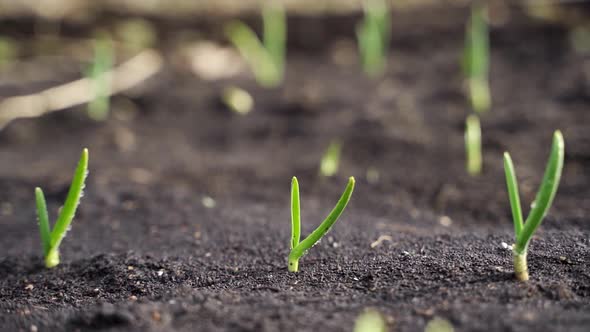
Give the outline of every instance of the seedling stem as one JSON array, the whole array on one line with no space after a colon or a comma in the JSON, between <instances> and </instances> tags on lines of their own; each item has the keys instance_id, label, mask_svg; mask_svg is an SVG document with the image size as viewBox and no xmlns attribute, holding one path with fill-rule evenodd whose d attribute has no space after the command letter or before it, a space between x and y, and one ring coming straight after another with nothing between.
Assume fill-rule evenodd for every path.
<instances>
[{"instance_id":1,"label":"seedling stem","mask_svg":"<svg viewBox=\"0 0 590 332\"><path fill-rule=\"evenodd\" d=\"M339 218L349 201L353 191L355 183L354 177L350 177L347 186L339 200L334 208L323 222L309 235L303 241L299 242L300 234L300 210L299 187L297 179L293 176L291 187L291 208L292 226L291 249L288 259L288 270L291 272L297 272L299 259L314 245L322 238Z\"/></svg>"},{"instance_id":2,"label":"seedling stem","mask_svg":"<svg viewBox=\"0 0 590 332\"><path fill-rule=\"evenodd\" d=\"M558 188L563 167L564 153L564 142L563 137L560 131L556 131L553 137L553 141L549 158L543 179L530 212L524 223L523 222L522 211L520 203L517 179L512 160L508 152L504 152L504 166L513 219L515 234L515 243L513 247L514 266L516 278L521 281L527 281L529 277L527 263L527 257L528 247L533 235L541 223L548 211L552 203Z\"/></svg>"},{"instance_id":3,"label":"seedling stem","mask_svg":"<svg viewBox=\"0 0 590 332\"><path fill-rule=\"evenodd\" d=\"M48 214L45 197L41 188L37 187L35 191L37 212L39 221L39 227L46 267L51 268L56 266L60 263L59 252L59 247L68 230L73 219L81 198L87 173L88 163L88 150L84 149L74 174L66 200L55 223L53 230L50 229Z\"/></svg>"}]
</instances>

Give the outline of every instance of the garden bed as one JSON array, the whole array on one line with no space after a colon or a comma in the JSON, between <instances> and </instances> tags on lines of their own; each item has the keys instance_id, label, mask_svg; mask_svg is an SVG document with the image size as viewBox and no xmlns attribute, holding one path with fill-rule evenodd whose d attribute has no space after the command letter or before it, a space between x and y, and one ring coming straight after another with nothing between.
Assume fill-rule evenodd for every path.
<instances>
[{"instance_id":1,"label":"garden bed","mask_svg":"<svg viewBox=\"0 0 590 332\"><path fill-rule=\"evenodd\" d=\"M114 97L111 117L101 124L88 119L82 107L33 119L17 120L0 133L0 330L8 331L106 330L111 331L349 331L358 313L370 306L385 314L393 331L417 331L436 315L446 318L460 331L585 331L590 324L590 175L590 102L588 60L570 49L566 28L522 18L493 29L491 86L494 108L482 117L484 172L479 178L465 175L463 129L469 106L464 98L458 61L462 45L466 10L439 10L420 14L437 20L437 24L416 24L415 13L394 14L392 46L387 73L381 80L370 81L357 66L334 62L334 44L344 37L352 38L357 17L295 18L289 21L290 37L286 80L280 89L263 90L248 76L213 82L199 79L170 57L161 73L140 93ZM511 252L501 243L513 243L511 218L502 165L502 152L511 151L521 185L523 204L529 205L541 180L554 129L562 129L566 144L565 169L553 208L533 240L529 254L530 282L514 281ZM43 186L53 217L64 200L77 157L84 146L90 149L90 176L73 226L62 246L62 264L50 270L43 267L33 194L34 187ZM300 179L302 203L302 234L307 234L329 213L351 174L358 184L347 209L332 231L300 261L300 273L287 273L290 229L289 186L293 175ZM230 82L250 90L257 106L243 117L229 112L218 102L221 89ZM339 175L328 179L318 176L318 163L327 145L337 137L344 144ZM164 24L170 37L179 22ZM2 96L14 93L15 87L2 87ZM173 53L162 44L163 55Z\"/></svg>"}]
</instances>

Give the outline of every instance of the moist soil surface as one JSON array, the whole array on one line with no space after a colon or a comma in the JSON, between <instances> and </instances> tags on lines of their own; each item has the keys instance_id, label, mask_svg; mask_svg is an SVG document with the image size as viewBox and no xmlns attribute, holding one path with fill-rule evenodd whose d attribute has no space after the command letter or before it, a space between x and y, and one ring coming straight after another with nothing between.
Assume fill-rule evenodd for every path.
<instances>
[{"instance_id":1,"label":"moist soil surface","mask_svg":"<svg viewBox=\"0 0 590 332\"><path fill-rule=\"evenodd\" d=\"M470 177L465 173L463 127L469 108L462 91L462 76L458 67L466 10L442 10L394 15L392 46L387 73L377 81L365 78L358 66L334 62L334 45L346 37L352 40L356 17L294 18L290 21L290 47L286 79L281 89L260 89L247 74L217 82L201 80L173 60L139 93L114 96L111 115L106 122L92 122L82 107L11 123L0 134L0 331L350 331L358 314L366 307L378 308L394 331L419 331L436 315L448 319L458 331L586 331L590 323L590 129L588 59L571 49L566 28L520 17L492 29L492 85L494 108L482 117L484 168L482 176ZM515 162L524 207L529 205L541 180L554 129L562 129L566 143L565 169L553 208L532 241L529 254L530 282L520 283L513 278L511 251L505 247L513 242L511 215L502 166L502 152L509 150ZM81 148L90 149L90 172L84 197L70 231L61 246L62 264L50 270L43 267L32 189L44 187L53 221L63 201ZM300 260L300 273L287 273L290 232L289 192L292 175L300 178L303 236L312 231L332 209L350 176L358 180L350 204L331 232ZM244 116L232 114L219 103L220 90L231 82L249 90L257 101L254 111ZM339 174L329 179L318 176L318 161L333 138L344 143ZM28 86L2 86L2 96L33 89ZM161 29L169 35L183 22L172 22ZM162 44L163 55L172 53Z\"/></svg>"}]
</instances>

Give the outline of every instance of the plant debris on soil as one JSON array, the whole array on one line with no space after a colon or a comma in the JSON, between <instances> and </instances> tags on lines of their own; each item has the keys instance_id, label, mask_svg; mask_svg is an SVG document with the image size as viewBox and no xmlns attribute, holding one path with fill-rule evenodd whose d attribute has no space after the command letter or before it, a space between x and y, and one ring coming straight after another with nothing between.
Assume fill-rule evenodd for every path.
<instances>
[{"instance_id":1,"label":"plant debris on soil","mask_svg":"<svg viewBox=\"0 0 590 332\"><path fill-rule=\"evenodd\" d=\"M97 123L87 118L84 106L34 119L16 120L0 133L0 331L348 331L366 306L381 311L393 331L420 331L434 316L444 317L459 331L587 331L590 321L590 129L589 95L588 59L570 49L566 27L523 18L493 29L491 61L492 110L482 117L484 168L479 178L466 175L463 137L464 119L470 107L462 92L462 73L458 68L467 11L442 10L428 14L441 24L415 24L412 13L394 14L388 69L382 80L365 79L359 66L334 62L335 47L344 38L353 39L356 17L290 18L286 80L280 89L264 90L246 75L216 82L202 80L172 60L143 93L114 96L110 119ZM531 281L522 284L514 279L510 246L514 240L501 154L508 149L515 157L525 214L541 179L553 130L562 129L566 144L565 165L561 184L552 209L532 241L528 260ZM62 249L62 263L54 269L44 268L35 214L34 187L44 187L50 214L55 215L67 193L71 168L83 146L93 153L85 193ZM328 214L349 175L357 179L356 191L337 226L301 260L300 273L287 272L290 232L289 188L292 175L301 180L303 220L321 220ZM250 91L256 104L249 114L242 117L225 109L219 101L222 88L230 82ZM343 144L338 176L322 178L317 170L324 150L336 138ZM0 86L0 96L7 97L32 87ZM309 234L315 223L303 223L302 236ZM171 55L168 45L160 45L162 53ZM315 26L325 29L310 36Z\"/></svg>"}]
</instances>

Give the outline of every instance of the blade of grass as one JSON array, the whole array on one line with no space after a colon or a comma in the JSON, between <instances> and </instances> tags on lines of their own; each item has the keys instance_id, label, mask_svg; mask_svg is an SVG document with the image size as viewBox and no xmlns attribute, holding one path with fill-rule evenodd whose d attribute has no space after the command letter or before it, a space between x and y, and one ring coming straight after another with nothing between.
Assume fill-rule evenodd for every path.
<instances>
[{"instance_id":1,"label":"blade of grass","mask_svg":"<svg viewBox=\"0 0 590 332\"><path fill-rule=\"evenodd\" d=\"M295 248L299 244L300 240L300 226L301 222L300 217L300 201L299 186L297 178L293 176L291 187L291 216L292 230L291 249Z\"/></svg>"},{"instance_id":2,"label":"blade of grass","mask_svg":"<svg viewBox=\"0 0 590 332\"><path fill-rule=\"evenodd\" d=\"M482 169L481 135L481 130L479 118L477 115L469 115L466 120L465 138L467 166L467 170L470 175L474 176L480 174Z\"/></svg>"},{"instance_id":3,"label":"blade of grass","mask_svg":"<svg viewBox=\"0 0 590 332\"><path fill-rule=\"evenodd\" d=\"M466 28L466 38L462 64L464 73L467 79L469 94L469 99L474 110L479 113L487 111L491 105L491 97L489 89L488 77L489 67L489 29L486 21L487 9L487 5L481 2L472 4L470 18Z\"/></svg>"},{"instance_id":4,"label":"blade of grass","mask_svg":"<svg viewBox=\"0 0 590 332\"><path fill-rule=\"evenodd\" d=\"M88 75L93 84L94 93L94 97L88 106L88 113L91 118L97 121L102 121L107 118L110 104L110 100L109 96L111 92L111 87L110 76L104 74L112 68L113 58L112 42L106 37L102 37L95 41L95 55L93 64Z\"/></svg>"},{"instance_id":5,"label":"blade of grass","mask_svg":"<svg viewBox=\"0 0 590 332\"><path fill-rule=\"evenodd\" d=\"M329 177L334 175L338 172L342 147L342 144L337 140L333 140L330 144L326 150L321 160L320 165L320 174L323 176Z\"/></svg>"},{"instance_id":6,"label":"blade of grass","mask_svg":"<svg viewBox=\"0 0 590 332\"><path fill-rule=\"evenodd\" d=\"M51 236L50 232L50 228L48 214L45 197L41 188L37 187L35 190L36 204L39 225L39 229L42 243L43 253L45 257L50 249Z\"/></svg>"},{"instance_id":7,"label":"blade of grass","mask_svg":"<svg viewBox=\"0 0 590 332\"><path fill-rule=\"evenodd\" d=\"M564 153L564 141L561 133L559 130L554 133L551 151L542 182L530 212L527 218L521 233L518 237L515 249L518 253L522 253L526 252L531 238L548 211L556 194L559 184L563 167Z\"/></svg>"},{"instance_id":8,"label":"blade of grass","mask_svg":"<svg viewBox=\"0 0 590 332\"><path fill-rule=\"evenodd\" d=\"M243 23L239 21L231 21L225 28L225 34L238 50L239 52L249 65L260 85L267 87L271 87L275 86L280 82L281 76L278 69L271 56L264 47L253 30Z\"/></svg>"},{"instance_id":9,"label":"blade of grass","mask_svg":"<svg viewBox=\"0 0 590 332\"><path fill-rule=\"evenodd\" d=\"M88 173L87 171L88 163L88 149L84 149L78 164L64 205L60 213L51 233L51 250L56 250L65 236L73 219L81 197L82 195L85 183L85 179Z\"/></svg>"},{"instance_id":10,"label":"blade of grass","mask_svg":"<svg viewBox=\"0 0 590 332\"><path fill-rule=\"evenodd\" d=\"M516 175L512 160L509 153L505 151L504 156L504 167L506 180L509 196L509 201L510 201L515 233L515 237L518 238L523 228L523 218L522 211L519 194L518 184Z\"/></svg>"},{"instance_id":11,"label":"blade of grass","mask_svg":"<svg viewBox=\"0 0 590 332\"><path fill-rule=\"evenodd\" d=\"M287 33L286 18L285 12L283 6L277 1L271 1L270 3L264 6L262 10L263 26L263 43L266 50L272 59L282 79L283 73L284 63L286 48L286 35Z\"/></svg>"},{"instance_id":12,"label":"blade of grass","mask_svg":"<svg viewBox=\"0 0 590 332\"><path fill-rule=\"evenodd\" d=\"M318 241L319 241L339 218L349 201L353 191L355 183L354 177L350 177L347 185L342 195L334 208L323 222L309 235L294 248L292 250L292 255L298 258L300 257Z\"/></svg>"},{"instance_id":13,"label":"blade of grass","mask_svg":"<svg viewBox=\"0 0 590 332\"><path fill-rule=\"evenodd\" d=\"M390 24L388 8L386 2L379 0L369 0L365 2L364 11L365 12L363 21L357 27L356 31L361 62L364 70L369 77L375 77L384 71L386 64L386 55L390 37Z\"/></svg>"},{"instance_id":14,"label":"blade of grass","mask_svg":"<svg viewBox=\"0 0 590 332\"><path fill-rule=\"evenodd\" d=\"M467 28L464 53L463 62L463 69L466 76L470 78L478 77L481 78L487 77L489 65L489 35L488 26L485 18L487 11L485 4L476 4L474 3L471 8L471 16Z\"/></svg>"}]
</instances>

